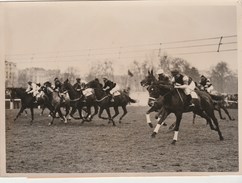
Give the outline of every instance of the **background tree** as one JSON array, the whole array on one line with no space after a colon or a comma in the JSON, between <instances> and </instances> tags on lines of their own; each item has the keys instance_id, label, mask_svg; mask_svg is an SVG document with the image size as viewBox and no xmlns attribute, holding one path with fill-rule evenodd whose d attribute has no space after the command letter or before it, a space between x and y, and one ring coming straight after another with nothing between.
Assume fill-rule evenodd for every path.
<instances>
[{"instance_id":1,"label":"background tree","mask_svg":"<svg viewBox=\"0 0 242 183\"><path fill-rule=\"evenodd\" d=\"M223 93L226 89L226 82L228 85L229 81L236 80L236 76L229 68L227 63L222 61L221 61L213 68L212 68L210 76L211 76L211 81L213 84L216 90ZM231 87L237 87L236 86L235 82L233 85L234 86L231 86L231 82L230 85Z\"/></svg>"},{"instance_id":2,"label":"background tree","mask_svg":"<svg viewBox=\"0 0 242 183\"><path fill-rule=\"evenodd\" d=\"M102 62L98 62L92 65L92 66L89 71L89 73L86 77L87 82L88 81L92 80L96 78L101 78L106 77L112 80L114 79L113 69L113 65L112 61L106 61Z\"/></svg>"}]
</instances>

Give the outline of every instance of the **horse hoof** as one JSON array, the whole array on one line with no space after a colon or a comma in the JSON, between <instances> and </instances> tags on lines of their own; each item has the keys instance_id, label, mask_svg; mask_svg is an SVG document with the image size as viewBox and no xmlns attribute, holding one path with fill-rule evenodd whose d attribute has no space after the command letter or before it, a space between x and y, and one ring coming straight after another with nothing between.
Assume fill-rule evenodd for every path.
<instances>
[{"instance_id":1,"label":"horse hoof","mask_svg":"<svg viewBox=\"0 0 242 183\"><path fill-rule=\"evenodd\" d=\"M149 127L152 128L153 128L153 124L152 123L148 123Z\"/></svg>"},{"instance_id":2,"label":"horse hoof","mask_svg":"<svg viewBox=\"0 0 242 183\"><path fill-rule=\"evenodd\" d=\"M155 132L153 132L151 136L152 138L156 138L155 137L157 133Z\"/></svg>"},{"instance_id":3,"label":"horse hoof","mask_svg":"<svg viewBox=\"0 0 242 183\"><path fill-rule=\"evenodd\" d=\"M221 141L225 140L224 139L221 135L220 140Z\"/></svg>"},{"instance_id":4,"label":"horse hoof","mask_svg":"<svg viewBox=\"0 0 242 183\"><path fill-rule=\"evenodd\" d=\"M173 140L171 144L174 145L176 144L176 140Z\"/></svg>"}]
</instances>

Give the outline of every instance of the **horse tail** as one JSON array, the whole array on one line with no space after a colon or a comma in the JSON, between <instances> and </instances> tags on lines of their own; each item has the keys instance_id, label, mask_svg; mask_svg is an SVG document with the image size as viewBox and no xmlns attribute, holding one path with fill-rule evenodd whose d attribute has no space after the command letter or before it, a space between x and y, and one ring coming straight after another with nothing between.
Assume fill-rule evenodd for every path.
<instances>
[{"instance_id":1,"label":"horse tail","mask_svg":"<svg viewBox=\"0 0 242 183\"><path fill-rule=\"evenodd\" d=\"M136 100L133 99L128 96L129 102L132 103L136 103Z\"/></svg>"}]
</instances>

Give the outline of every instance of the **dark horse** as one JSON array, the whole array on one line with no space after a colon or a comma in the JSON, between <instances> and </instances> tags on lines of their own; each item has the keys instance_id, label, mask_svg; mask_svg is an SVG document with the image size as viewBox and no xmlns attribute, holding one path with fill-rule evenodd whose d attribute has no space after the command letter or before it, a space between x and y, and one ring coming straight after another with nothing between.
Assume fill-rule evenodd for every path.
<instances>
[{"instance_id":1,"label":"dark horse","mask_svg":"<svg viewBox=\"0 0 242 183\"><path fill-rule=\"evenodd\" d=\"M127 114L127 110L126 108L127 104L131 103L135 103L136 101L130 98L128 94L129 93L127 93L123 91L118 91L113 97L113 101L111 100L112 96L111 96L104 91L100 82L96 80L93 80L88 83L87 82L87 86L94 89L97 100L96 100L100 108L99 115L100 118L105 119L107 119L101 116L103 112L104 108L107 111L109 122L112 122L115 127L115 125L114 118L119 115L119 111L118 107L120 107L121 106L123 110L123 114L122 115L119 119L119 123L121 123L121 121L126 114ZM113 106L115 113L111 118L111 116L109 108Z\"/></svg>"},{"instance_id":2,"label":"dark horse","mask_svg":"<svg viewBox=\"0 0 242 183\"><path fill-rule=\"evenodd\" d=\"M70 114L72 117L76 110L78 110L80 117L80 119L83 119L82 123L83 122L86 120L91 121L94 116L98 113L98 106L96 101L96 97L94 93L93 89L89 88L85 89L82 93L84 94L80 96L80 92L76 91L72 85L70 83L68 79L62 84L62 87L61 87L63 91L67 91L70 97L70 101L72 106L72 110ZM85 105L87 108L87 114L84 121L82 114L82 109ZM95 111L93 112L95 113L91 114L91 107L93 106Z\"/></svg>"},{"instance_id":3,"label":"dark horse","mask_svg":"<svg viewBox=\"0 0 242 183\"><path fill-rule=\"evenodd\" d=\"M162 107L162 103L156 102L157 98L156 98L149 96L148 100L148 104L150 107L148 111L146 113L146 120L148 125L152 128L153 128L153 124L151 123L150 114L150 113L154 112L158 112ZM141 86L146 87L148 89L149 86L154 83L158 83L158 81L154 75L153 72L153 70L149 71L148 70L148 75L140 82ZM164 126L166 126L166 123L163 123ZM169 84L165 82L164 84ZM159 119L156 120L159 121ZM172 128L171 126L170 128Z\"/></svg>"},{"instance_id":4,"label":"dark horse","mask_svg":"<svg viewBox=\"0 0 242 183\"><path fill-rule=\"evenodd\" d=\"M26 93L26 89L22 88L9 88L11 99L9 100L13 101L13 99L18 98L22 99L21 100L21 107L17 115L14 120L15 121L21 114L27 108L29 108L31 112L31 119L30 123L31 125L34 119L34 108L40 105L45 105L51 112L53 109L53 105L52 107L49 101L48 96L44 95L44 94L39 97L37 102L35 104L35 100L32 94L28 94Z\"/></svg>"},{"instance_id":5,"label":"dark horse","mask_svg":"<svg viewBox=\"0 0 242 183\"><path fill-rule=\"evenodd\" d=\"M152 137L155 137L161 125L170 113L174 113L176 117L176 121L174 131L174 137L172 143L173 144L175 144L177 140L180 123L182 118L182 114L185 112L192 112L206 119L207 122L210 126L211 130L213 130L217 131L219 136L220 140L224 139L220 130L218 122L214 114L214 107L213 102L211 97L208 93L201 91L196 91L197 97L196 104L195 102L195 107L191 109L187 107L188 105L182 101L187 101L187 97L183 91L183 90L179 89L175 89L172 85L151 84L148 89L150 96L154 97L155 98L160 98L157 102L161 103L162 107L159 112L159 119L160 119L153 133L152 132ZM212 125L215 124L216 128Z\"/></svg>"},{"instance_id":6,"label":"dark horse","mask_svg":"<svg viewBox=\"0 0 242 183\"><path fill-rule=\"evenodd\" d=\"M222 116L221 109L223 109L223 110L231 121L232 121L236 120L232 117L231 116L228 111L226 107L226 105L225 96L222 96L222 95L218 93L219 94L214 95L216 94L209 94L211 97L214 103L215 110L217 110L219 114L220 118L220 119L225 120L226 118ZM204 90L202 90L200 86L198 85L196 85L199 90L203 91L207 92Z\"/></svg>"}]
</instances>

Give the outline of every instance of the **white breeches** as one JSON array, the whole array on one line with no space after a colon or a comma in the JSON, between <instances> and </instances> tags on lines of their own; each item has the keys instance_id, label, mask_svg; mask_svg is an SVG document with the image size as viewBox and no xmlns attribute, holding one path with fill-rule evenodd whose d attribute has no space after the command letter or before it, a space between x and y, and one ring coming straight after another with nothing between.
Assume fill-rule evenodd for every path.
<instances>
[{"instance_id":1,"label":"white breeches","mask_svg":"<svg viewBox=\"0 0 242 183\"><path fill-rule=\"evenodd\" d=\"M112 95L119 90L120 90L120 88L118 84L116 84L116 86L110 91L110 95L111 93Z\"/></svg>"},{"instance_id":2,"label":"white breeches","mask_svg":"<svg viewBox=\"0 0 242 183\"><path fill-rule=\"evenodd\" d=\"M193 90L194 92L195 87L196 87L194 82L193 81L188 85L187 86L184 90L184 91L186 95L190 95Z\"/></svg>"}]
</instances>

